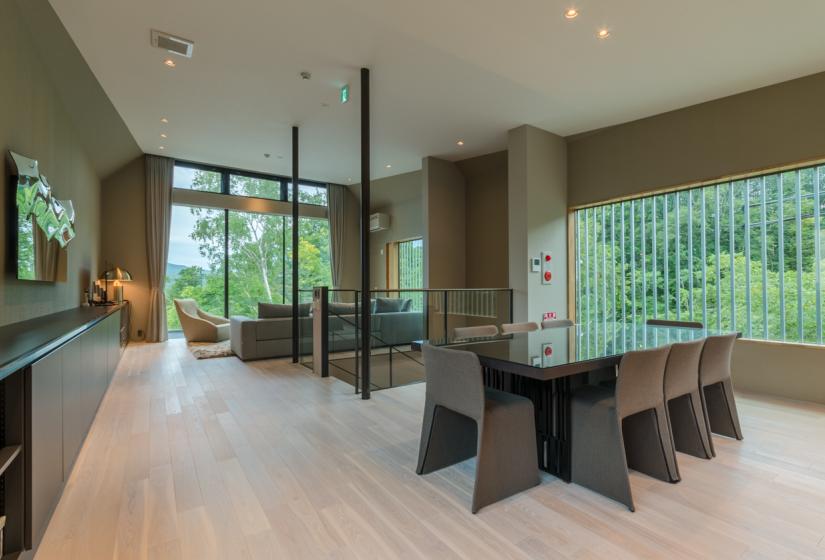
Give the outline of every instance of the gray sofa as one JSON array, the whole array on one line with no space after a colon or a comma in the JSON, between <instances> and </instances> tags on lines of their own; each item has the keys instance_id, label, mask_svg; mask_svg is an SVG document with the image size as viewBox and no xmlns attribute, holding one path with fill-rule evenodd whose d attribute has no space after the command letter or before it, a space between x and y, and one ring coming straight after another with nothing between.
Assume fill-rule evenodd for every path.
<instances>
[{"instance_id":1,"label":"gray sofa","mask_svg":"<svg viewBox=\"0 0 825 560\"><path fill-rule=\"evenodd\" d=\"M292 309L290 305L260 303L258 319L241 316L230 317L230 338L233 352L243 360L274 358L292 356ZM412 341L424 338L424 313L411 310L411 301L392 298L379 298L371 303L373 347L408 344ZM355 326L356 320L354 304L330 303L329 324L329 352L353 351L356 346ZM299 351L304 355L312 353L312 325L313 319L310 315L310 304L300 304L299 309Z\"/></svg>"}]
</instances>

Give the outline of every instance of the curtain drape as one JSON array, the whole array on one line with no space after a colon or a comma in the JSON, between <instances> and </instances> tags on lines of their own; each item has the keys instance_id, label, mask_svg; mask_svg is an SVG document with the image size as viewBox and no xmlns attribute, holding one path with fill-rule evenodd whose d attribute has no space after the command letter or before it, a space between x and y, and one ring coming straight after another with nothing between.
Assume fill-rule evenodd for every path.
<instances>
[{"instance_id":1,"label":"curtain drape","mask_svg":"<svg viewBox=\"0 0 825 560\"><path fill-rule=\"evenodd\" d=\"M344 217L345 191L343 186L330 184L328 187L328 205L330 237L330 255L332 274L332 283L334 288L341 288L341 284L343 273L343 260L345 228Z\"/></svg>"},{"instance_id":2,"label":"curtain drape","mask_svg":"<svg viewBox=\"0 0 825 560\"><path fill-rule=\"evenodd\" d=\"M163 342L168 337L164 288L170 232L171 212L171 201L174 161L168 158L148 155L145 159L146 190L147 248L150 293L149 298L149 312L146 333L146 342Z\"/></svg>"}]
</instances>

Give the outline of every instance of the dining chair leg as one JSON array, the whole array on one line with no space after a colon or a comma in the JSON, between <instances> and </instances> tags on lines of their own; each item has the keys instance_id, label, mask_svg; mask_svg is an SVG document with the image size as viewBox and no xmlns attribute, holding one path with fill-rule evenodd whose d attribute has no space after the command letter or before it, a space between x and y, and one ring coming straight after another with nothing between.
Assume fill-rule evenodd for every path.
<instances>
[{"instance_id":1,"label":"dining chair leg","mask_svg":"<svg viewBox=\"0 0 825 560\"><path fill-rule=\"evenodd\" d=\"M734 397L732 384L730 378L704 388L705 399L711 432L742 440L743 436Z\"/></svg>"},{"instance_id":2,"label":"dining chair leg","mask_svg":"<svg viewBox=\"0 0 825 560\"><path fill-rule=\"evenodd\" d=\"M533 405L527 400L523 406L498 409L492 414L487 412L479 434L475 482L472 506L472 514L484 507L538 485L540 481L538 464Z\"/></svg>"},{"instance_id":3,"label":"dining chair leg","mask_svg":"<svg viewBox=\"0 0 825 560\"><path fill-rule=\"evenodd\" d=\"M574 400L571 404L571 481L626 505L631 511L635 511L630 484L622 430L614 409L600 410L585 403L581 404Z\"/></svg>"},{"instance_id":4,"label":"dining chair leg","mask_svg":"<svg viewBox=\"0 0 825 560\"><path fill-rule=\"evenodd\" d=\"M418 464L416 470L417 474L426 474L468 459L476 455L477 447L477 430L475 421L467 417L440 406L434 404L428 400L425 404L425 409L420 444Z\"/></svg>"},{"instance_id":5,"label":"dining chair leg","mask_svg":"<svg viewBox=\"0 0 825 560\"><path fill-rule=\"evenodd\" d=\"M624 419L622 428L624 436L628 467L658 479L669 482L679 482L680 476L675 455L675 450L664 405L635 414Z\"/></svg>"},{"instance_id":6,"label":"dining chair leg","mask_svg":"<svg viewBox=\"0 0 825 560\"><path fill-rule=\"evenodd\" d=\"M695 391L669 401L667 411L669 416L672 435L676 450L700 458L709 459L713 457L713 451L711 446L710 435L705 418L705 414L698 387Z\"/></svg>"}]
</instances>

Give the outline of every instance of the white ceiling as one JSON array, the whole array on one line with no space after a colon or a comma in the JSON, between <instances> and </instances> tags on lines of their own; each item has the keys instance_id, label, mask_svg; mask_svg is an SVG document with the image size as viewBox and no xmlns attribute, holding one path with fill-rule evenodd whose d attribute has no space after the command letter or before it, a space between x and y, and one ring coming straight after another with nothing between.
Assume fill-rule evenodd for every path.
<instances>
[{"instance_id":1,"label":"white ceiling","mask_svg":"<svg viewBox=\"0 0 825 560\"><path fill-rule=\"evenodd\" d=\"M568 0L418 0L411 2L375 0L49 0L143 151L185 159L290 175L290 126L297 123L301 131L301 177L342 183L359 182L359 67L368 65L372 72L372 174L374 178L419 169L422 156L433 155L455 160L506 148L506 130L525 123L566 135L620 123L825 70L825 3L821 0L573 0L581 15L571 22L562 18ZM168 54L150 46L150 30L155 28L194 40L193 59L174 57L178 66L172 70L161 64ZM346 83L352 84L352 100L345 105L338 104L338 87ZM607 40L596 39L596 30L605 24L612 33ZM297 77L302 69L313 72L310 82ZM461 149L454 144L459 137L467 143Z\"/></svg>"}]
</instances>

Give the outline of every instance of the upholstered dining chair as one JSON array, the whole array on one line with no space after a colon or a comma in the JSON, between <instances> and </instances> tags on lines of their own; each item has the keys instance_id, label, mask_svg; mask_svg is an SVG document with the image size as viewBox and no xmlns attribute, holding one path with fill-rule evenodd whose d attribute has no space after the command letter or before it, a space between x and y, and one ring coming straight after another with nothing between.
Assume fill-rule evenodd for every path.
<instances>
[{"instance_id":1,"label":"upholstered dining chair","mask_svg":"<svg viewBox=\"0 0 825 560\"><path fill-rule=\"evenodd\" d=\"M474 353L428 345L422 347L426 380L426 396L418 462L416 471L420 476L477 456L471 512L475 513L481 508L539 484L539 475L533 402L524 397L484 387L481 366L478 358Z\"/></svg>"},{"instance_id":2,"label":"upholstered dining chair","mask_svg":"<svg viewBox=\"0 0 825 560\"><path fill-rule=\"evenodd\" d=\"M704 327L701 322L687 321L670 320L660 319L647 319L646 324L650 326L662 326L675 327L696 328L700 329Z\"/></svg>"},{"instance_id":3,"label":"upholstered dining chair","mask_svg":"<svg viewBox=\"0 0 825 560\"><path fill-rule=\"evenodd\" d=\"M708 459L713 457L712 444L699 384L699 369L705 338L693 341L673 344L666 365L664 390L666 409L676 450L698 457Z\"/></svg>"},{"instance_id":4,"label":"upholstered dining chair","mask_svg":"<svg viewBox=\"0 0 825 560\"><path fill-rule=\"evenodd\" d=\"M615 392L602 386L585 385L574 391L571 404L571 475L572 481L626 505L631 511L635 511L629 479L628 467L665 481L674 482L679 480L675 454L664 405L663 385L669 346L656 349L626 352L621 359Z\"/></svg>"},{"instance_id":5,"label":"upholstered dining chair","mask_svg":"<svg viewBox=\"0 0 825 560\"><path fill-rule=\"evenodd\" d=\"M731 378L731 361L734 344L737 338L737 333L727 335L713 336L707 338L703 350L700 363L700 383L702 391L702 396L708 421L708 427L711 432L742 440L743 436L737 411ZM711 449L716 453L711 442Z\"/></svg>"},{"instance_id":6,"label":"upholstered dining chair","mask_svg":"<svg viewBox=\"0 0 825 560\"><path fill-rule=\"evenodd\" d=\"M230 335L230 323L228 319L211 314L201 310L194 299L173 299L184 335L188 342L217 342L229 339Z\"/></svg>"},{"instance_id":7,"label":"upholstered dining chair","mask_svg":"<svg viewBox=\"0 0 825 560\"><path fill-rule=\"evenodd\" d=\"M484 326L460 327L453 328L453 337L456 339L465 339L496 336L500 333L497 326L493 325L482 325Z\"/></svg>"},{"instance_id":8,"label":"upholstered dining chair","mask_svg":"<svg viewBox=\"0 0 825 560\"><path fill-rule=\"evenodd\" d=\"M501 334L508 334L524 332L531 332L539 330L539 325L534 322L526 322L522 323L509 323L501 325Z\"/></svg>"},{"instance_id":9,"label":"upholstered dining chair","mask_svg":"<svg viewBox=\"0 0 825 560\"><path fill-rule=\"evenodd\" d=\"M575 323L571 320L567 319L553 319L551 320L545 320L541 322L542 329L569 327L574 326Z\"/></svg>"}]
</instances>

